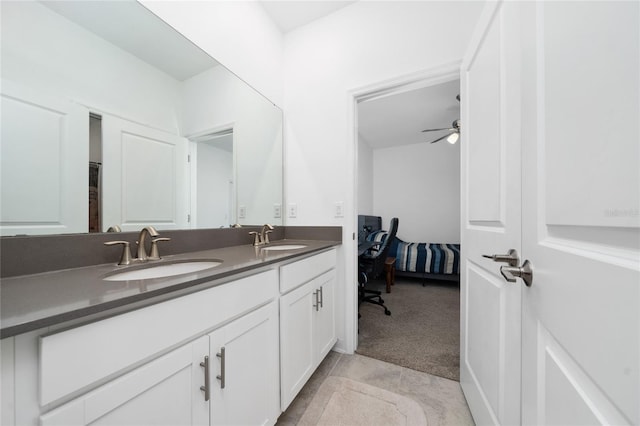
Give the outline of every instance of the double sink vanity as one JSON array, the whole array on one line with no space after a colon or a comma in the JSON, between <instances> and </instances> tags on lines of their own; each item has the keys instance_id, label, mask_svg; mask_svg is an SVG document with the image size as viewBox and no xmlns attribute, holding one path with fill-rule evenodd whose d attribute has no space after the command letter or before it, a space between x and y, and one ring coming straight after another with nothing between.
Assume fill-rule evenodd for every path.
<instances>
[{"instance_id":1,"label":"double sink vanity","mask_svg":"<svg viewBox=\"0 0 640 426\"><path fill-rule=\"evenodd\" d=\"M336 283L336 253L341 240L341 229L302 232L293 228L279 227L275 241L211 247L169 254L173 241L162 243L168 254L157 260L142 261L133 256L129 265L95 264L2 278L2 424L82 425L89 424L274 424L281 412L285 410L336 341L335 305ZM235 241L252 239L244 228L209 231ZM101 234L98 244L116 260L119 250L102 246L113 234ZM175 244L189 240L179 233L205 231L173 231ZM20 242L3 241L3 249Z\"/></svg>"}]
</instances>

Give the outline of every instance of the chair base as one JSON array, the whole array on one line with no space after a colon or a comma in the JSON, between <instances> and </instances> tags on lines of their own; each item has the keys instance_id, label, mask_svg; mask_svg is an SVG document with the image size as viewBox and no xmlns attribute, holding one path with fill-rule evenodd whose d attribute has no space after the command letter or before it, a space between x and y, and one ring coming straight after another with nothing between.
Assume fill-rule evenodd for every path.
<instances>
[{"instance_id":1,"label":"chair base","mask_svg":"<svg viewBox=\"0 0 640 426\"><path fill-rule=\"evenodd\" d=\"M378 305L384 308L384 313L389 316L392 314L384 304L384 300L382 299L380 291L371 290L367 290L361 287L360 286L359 297L359 303L365 302L373 304Z\"/></svg>"}]
</instances>

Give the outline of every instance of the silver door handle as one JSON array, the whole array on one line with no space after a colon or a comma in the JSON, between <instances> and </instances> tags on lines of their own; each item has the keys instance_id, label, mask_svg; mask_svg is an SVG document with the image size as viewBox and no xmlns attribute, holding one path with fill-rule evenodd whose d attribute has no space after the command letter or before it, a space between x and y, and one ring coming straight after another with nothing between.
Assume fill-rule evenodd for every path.
<instances>
[{"instance_id":1,"label":"silver door handle","mask_svg":"<svg viewBox=\"0 0 640 426\"><path fill-rule=\"evenodd\" d=\"M226 367L226 362L225 347L221 347L220 352L215 354L219 359L220 357L221 365L221 374L216 376L216 377L220 382L220 388L223 389L225 388L226 380L226 371L225 373Z\"/></svg>"},{"instance_id":2,"label":"silver door handle","mask_svg":"<svg viewBox=\"0 0 640 426\"><path fill-rule=\"evenodd\" d=\"M500 262L509 264L509 266L514 267L518 266L519 261L519 257L518 252L514 249L510 249L507 254L482 255L483 257L491 259L496 262Z\"/></svg>"},{"instance_id":3,"label":"silver door handle","mask_svg":"<svg viewBox=\"0 0 640 426\"><path fill-rule=\"evenodd\" d=\"M204 362L200 362L200 366L204 367L205 383L205 385L200 387L200 390L204 391L205 396L204 394L205 401L209 401L210 397L210 389L209 360L209 356L205 356L204 358Z\"/></svg>"},{"instance_id":4,"label":"silver door handle","mask_svg":"<svg viewBox=\"0 0 640 426\"><path fill-rule=\"evenodd\" d=\"M509 282L516 282L516 278L521 278L525 282L526 286L531 287L533 280L533 268L531 267L531 263L526 259L521 267L505 266L500 267L500 271L504 278Z\"/></svg>"}]
</instances>

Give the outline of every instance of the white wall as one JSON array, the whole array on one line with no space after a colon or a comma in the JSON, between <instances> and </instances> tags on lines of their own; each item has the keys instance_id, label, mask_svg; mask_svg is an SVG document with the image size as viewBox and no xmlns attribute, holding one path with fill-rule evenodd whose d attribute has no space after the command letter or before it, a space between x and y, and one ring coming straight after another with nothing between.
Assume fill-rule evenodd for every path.
<instances>
[{"instance_id":1,"label":"white wall","mask_svg":"<svg viewBox=\"0 0 640 426\"><path fill-rule=\"evenodd\" d=\"M358 160L357 195L358 200L357 205L357 214L362 215L375 215L374 204L374 184L373 161L373 151L363 136L358 135L358 149L357 156Z\"/></svg>"},{"instance_id":2,"label":"white wall","mask_svg":"<svg viewBox=\"0 0 640 426\"><path fill-rule=\"evenodd\" d=\"M286 164L285 199L298 202L298 218L286 220L288 225L343 225L343 237L338 282L344 286L337 289L338 333L338 348L350 351L350 345L357 335L353 324L355 297L354 243L351 238L355 228L356 202L354 185L354 129L347 124L353 108L350 91L461 60L483 6L482 2L401 2L397 1L371 2L360 1L287 34L285 38L284 92ZM344 201L345 218L334 218L335 201Z\"/></svg>"},{"instance_id":3,"label":"white wall","mask_svg":"<svg viewBox=\"0 0 640 426\"><path fill-rule=\"evenodd\" d=\"M226 67L277 105L282 106L283 98L282 62L283 58L283 36L264 10L257 2L245 1L168 1L138 0L147 8L192 41Z\"/></svg>"},{"instance_id":4,"label":"white wall","mask_svg":"<svg viewBox=\"0 0 640 426\"><path fill-rule=\"evenodd\" d=\"M237 206L245 206L246 214L245 218L232 219L243 225L258 225L268 220L274 224L281 224L282 218L274 218L274 204L282 202L282 111L222 67L218 66L197 75L185 81L183 85L183 135L188 137L206 132L212 132L233 128L235 154Z\"/></svg>"},{"instance_id":5,"label":"white wall","mask_svg":"<svg viewBox=\"0 0 640 426\"><path fill-rule=\"evenodd\" d=\"M398 237L406 242L460 243L460 143L452 145L443 141L435 144L423 143L373 150L373 170L385 170L385 173L374 173L373 200L375 215L382 216L384 230L388 228L388 224L392 217L399 217Z\"/></svg>"},{"instance_id":6,"label":"white wall","mask_svg":"<svg viewBox=\"0 0 640 426\"><path fill-rule=\"evenodd\" d=\"M153 67L98 37L92 33L66 19L37 2L2 2L2 77L28 87L63 96L81 103L87 106L174 133L178 132L177 117L179 82Z\"/></svg>"}]
</instances>

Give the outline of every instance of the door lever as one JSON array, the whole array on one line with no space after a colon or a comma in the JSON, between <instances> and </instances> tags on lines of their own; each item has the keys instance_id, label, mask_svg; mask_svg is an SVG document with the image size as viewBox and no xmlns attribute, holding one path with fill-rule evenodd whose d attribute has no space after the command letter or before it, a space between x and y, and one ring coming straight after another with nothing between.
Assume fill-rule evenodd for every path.
<instances>
[{"instance_id":1,"label":"door lever","mask_svg":"<svg viewBox=\"0 0 640 426\"><path fill-rule=\"evenodd\" d=\"M486 258L491 259L496 262L507 263L511 267L517 267L519 260L519 255L515 249L510 249L507 254L502 254L486 255L484 254L481 256Z\"/></svg>"},{"instance_id":2,"label":"door lever","mask_svg":"<svg viewBox=\"0 0 640 426\"><path fill-rule=\"evenodd\" d=\"M533 270L529 261L530 260L526 260L521 267L505 266L500 267L500 271L504 278L509 282L516 282L516 277L522 278L526 285L526 286L530 287L532 285L533 277Z\"/></svg>"}]
</instances>

